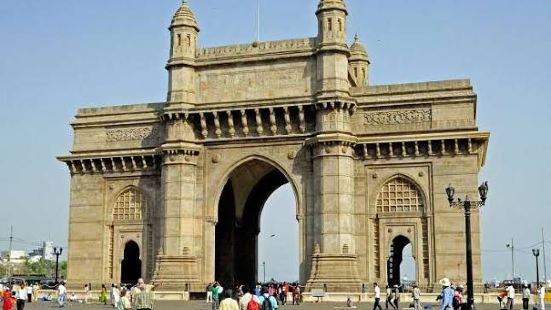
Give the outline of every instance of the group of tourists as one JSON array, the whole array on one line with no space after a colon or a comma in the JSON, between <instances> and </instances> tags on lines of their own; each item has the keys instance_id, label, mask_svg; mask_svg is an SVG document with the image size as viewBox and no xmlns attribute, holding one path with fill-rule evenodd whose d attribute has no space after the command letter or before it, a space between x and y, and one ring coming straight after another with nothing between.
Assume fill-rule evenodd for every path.
<instances>
[{"instance_id":1,"label":"group of tourists","mask_svg":"<svg viewBox=\"0 0 551 310\"><path fill-rule=\"evenodd\" d=\"M513 310L514 302L516 295L515 287L511 283L503 289L498 291L497 298L499 302L501 309ZM532 296L532 292L530 288L527 284L522 285L521 293L523 310L528 310L529 306L529 302ZM537 305L540 310L545 310L545 286L539 285L536 290L537 301Z\"/></svg>"},{"instance_id":2,"label":"group of tourists","mask_svg":"<svg viewBox=\"0 0 551 310\"><path fill-rule=\"evenodd\" d=\"M108 292L106 285L103 284L99 295L99 302L107 306L108 299L112 307L118 310L129 310L133 309L140 310L153 310L154 294L151 289L149 289L142 278L139 278L136 285L129 289L123 285L112 284ZM84 302L87 303L89 298L91 285L87 284L85 287L85 297Z\"/></svg>"},{"instance_id":3,"label":"group of tourists","mask_svg":"<svg viewBox=\"0 0 551 310\"><path fill-rule=\"evenodd\" d=\"M400 309L400 300L399 287L398 285L394 285L391 287L387 284L385 294L386 294L385 303L385 309L389 309L389 305L393 309ZM375 301L373 306L373 310L377 309L382 310L381 301L381 290L378 283L373 283L374 291L374 295ZM420 310L420 291L417 285L413 285L412 295L413 301L413 308L416 310Z\"/></svg>"},{"instance_id":4,"label":"group of tourists","mask_svg":"<svg viewBox=\"0 0 551 310\"><path fill-rule=\"evenodd\" d=\"M233 289L225 289L217 282L210 283L206 289L207 297L207 302L212 304L212 310L276 310L281 305L286 305L288 302L288 296L291 295L291 305L299 305L302 300L301 287L297 284L290 284L286 282L281 283L259 284L253 287L245 285L240 285Z\"/></svg>"},{"instance_id":5,"label":"group of tourists","mask_svg":"<svg viewBox=\"0 0 551 310\"><path fill-rule=\"evenodd\" d=\"M16 283L10 286L3 286L0 288L2 301L2 310L11 310L14 304L18 310L24 310L26 302L31 302L39 300L37 294L38 289L37 285L28 284L24 282L19 282L21 283ZM57 300L59 307L64 307L66 298L66 291L65 284L62 280L56 287L58 297Z\"/></svg>"}]
</instances>

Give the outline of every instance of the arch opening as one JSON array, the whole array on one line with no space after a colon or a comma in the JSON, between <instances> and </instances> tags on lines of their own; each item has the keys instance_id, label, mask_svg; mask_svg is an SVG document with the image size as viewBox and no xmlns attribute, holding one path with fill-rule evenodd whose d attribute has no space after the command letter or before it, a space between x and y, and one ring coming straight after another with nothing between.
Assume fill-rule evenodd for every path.
<instances>
[{"instance_id":1,"label":"arch opening","mask_svg":"<svg viewBox=\"0 0 551 310\"><path fill-rule=\"evenodd\" d=\"M264 279L258 277L259 271L259 234L261 230L261 215L267 200L277 189L290 182L286 175L275 166L263 160L253 159L240 165L231 172L224 186L218 202L218 220L215 235L215 279L225 287L234 287L240 284L252 285Z\"/></svg>"},{"instance_id":2,"label":"arch opening","mask_svg":"<svg viewBox=\"0 0 551 310\"><path fill-rule=\"evenodd\" d=\"M409 274L407 275L408 279L404 280L403 276L406 276L405 270L410 270L407 264L411 262L410 261L413 257L411 249L412 248L410 240L406 237L402 235L395 237L390 245L389 257L387 261L387 275L388 283L391 287L395 285L400 286L407 284L411 281L415 281L416 277L415 272L410 276ZM405 250L409 247L409 252ZM404 264L404 259L408 263Z\"/></svg>"},{"instance_id":3,"label":"arch opening","mask_svg":"<svg viewBox=\"0 0 551 310\"><path fill-rule=\"evenodd\" d=\"M121 263L121 283L128 284L135 284L141 276L142 263L140 257L140 250L138 244L134 241L128 241L125 246L124 251L124 255L123 259Z\"/></svg>"}]
</instances>

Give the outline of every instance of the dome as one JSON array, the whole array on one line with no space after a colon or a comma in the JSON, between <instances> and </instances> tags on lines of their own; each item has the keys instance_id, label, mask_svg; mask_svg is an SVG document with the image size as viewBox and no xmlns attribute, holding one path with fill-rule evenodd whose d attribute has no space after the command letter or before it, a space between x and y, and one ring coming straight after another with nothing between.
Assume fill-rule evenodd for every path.
<instances>
[{"instance_id":1,"label":"dome","mask_svg":"<svg viewBox=\"0 0 551 310\"><path fill-rule=\"evenodd\" d=\"M199 28L194 14L191 9L188 5L186 0L182 0L182 4L178 10L176 12L172 20L171 24L171 28L181 26L185 26L194 27L199 32Z\"/></svg>"},{"instance_id":2,"label":"dome","mask_svg":"<svg viewBox=\"0 0 551 310\"><path fill-rule=\"evenodd\" d=\"M321 12L322 11L334 9L341 10L347 13L345 1L343 0L320 0L318 7L317 13Z\"/></svg>"},{"instance_id":3,"label":"dome","mask_svg":"<svg viewBox=\"0 0 551 310\"><path fill-rule=\"evenodd\" d=\"M350 49L351 54L354 55L368 56L367 50L366 49L362 44L359 39L359 37L357 33L354 38L354 41L351 46Z\"/></svg>"}]
</instances>

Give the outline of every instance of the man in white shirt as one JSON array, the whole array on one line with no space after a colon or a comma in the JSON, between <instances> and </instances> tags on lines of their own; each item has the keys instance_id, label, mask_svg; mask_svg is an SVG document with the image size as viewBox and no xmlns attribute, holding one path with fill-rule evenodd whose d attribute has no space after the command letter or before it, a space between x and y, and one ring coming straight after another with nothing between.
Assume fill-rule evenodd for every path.
<instances>
[{"instance_id":1,"label":"man in white shirt","mask_svg":"<svg viewBox=\"0 0 551 310\"><path fill-rule=\"evenodd\" d=\"M513 310L514 299L515 295L515 290L512 284L506 288L507 296L507 309L509 310Z\"/></svg>"},{"instance_id":2,"label":"man in white shirt","mask_svg":"<svg viewBox=\"0 0 551 310\"><path fill-rule=\"evenodd\" d=\"M23 310L25 306L25 302L27 298L27 292L25 287L25 283L22 283L19 288L19 289L16 294L16 302L17 310Z\"/></svg>"},{"instance_id":3,"label":"man in white shirt","mask_svg":"<svg viewBox=\"0 0 551 310\"><path fill-rule=\"evenodd\" d=\"M413 289L412 293L413 305L414 310L421 310L420 297L420 290L417 284L413 284Z\"/></svg>"},{"instance_id":4,"label":"man in white shirt","mask_svg":"<svg viewBox=\"0 0 551 310\"><path fill-rule=\"evenodd\" d=\"M540 284L538 291L537 292L540 305L540 310L545 310L545 286L541 286Z\"/></svg>"},{"instance_id":5,"label":"man in white shirt","mask_svg":"<svg viewBox=\"0 0 551 310\"><path fill-rule=\"evenodd\" d=\"M374 296L375 300L373 308L373 310L377 309L382 310L382 308L380 304L380 300L381 294L380 288L377 283L375 283L373 284L374 288Z\"/></svg>"},{"instance_id":6,"label":"man in white shirt","mask_svg":"<svg viewBox=\"0 0 551 310\"><path fill-rule=\"evenodd\" d=\"M245 285L242 289L245 294L239 299L239 309L242 310L247 310L248 305L251 300L251 299L255 302L260 306L260 302L257 296L251 293L251 291L249 287Z\"/></svg>"},{"instance_id":7,"label":"man in white shirt","mask_svg":"<svg viewBox=\"0 0 551 310\"><path fill-rule=\"evenodd\" d=\"M57 290L58 294L58 301L59 307L64 307L64 305L66 297L66 289L64 285L65 284L63 280L58 286Z\"/></svg>"}]
</instances>

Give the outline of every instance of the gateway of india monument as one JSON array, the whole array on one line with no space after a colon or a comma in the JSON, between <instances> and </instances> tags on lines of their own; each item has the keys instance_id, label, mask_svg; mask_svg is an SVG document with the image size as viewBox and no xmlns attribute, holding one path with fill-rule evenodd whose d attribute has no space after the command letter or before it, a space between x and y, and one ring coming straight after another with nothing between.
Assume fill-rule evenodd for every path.
<instances>
[{"instance_id":1,"label":"gateway of india monument","mask_svg":"<svg viewBox=\"0 0 551 310\"><path fill-rule=\"evenodd\" d=\"M416 281L423 290L439 289L438 280L444 277L466 283L464 212L449 207L445 189L451 182L459 194L477 197L478 175L485 161L489 132L479 131L476 123L477 97L468 79L389 85L369 85L369 55L357 36L349 46L347 31L347 8L345 0L320 0L317 7L318 33L314 37L204 48L198 47L199 24L189 4L184 0L171 21L168 69L169 80L166 102L80 109L71 124L75 139L70 155L57 158L67 164L71 176L69 233L68 284L74 286L135 282L140 277L155 284L157 291L176 295L180 292L203 292L208 283L217 280L225 287L257 281L260 216L265 200L280 186L289 183L294 193L299 231L299 266L299 277L306 290L325 287L328 292L359 292L373 282L399 284L403 248L410 243L415 261ZM475 285L482 284L479 211L473 210L473 260Z\"/></svg>"}]
</instances>

